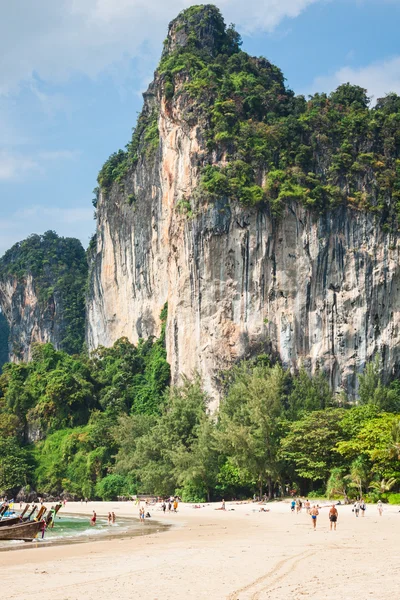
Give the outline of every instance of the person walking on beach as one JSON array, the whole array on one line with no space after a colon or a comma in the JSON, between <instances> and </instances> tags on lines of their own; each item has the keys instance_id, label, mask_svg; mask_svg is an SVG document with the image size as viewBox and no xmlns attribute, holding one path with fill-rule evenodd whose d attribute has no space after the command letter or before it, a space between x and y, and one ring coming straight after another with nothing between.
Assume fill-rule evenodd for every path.
<instances>
[{"instance_id":1,"label":"person walking on beach","mask_svg":"<svg viewBox=\"0 0 400 600\"><path fill-rule=\"evenodd\" d=\"M96 525L96 521L97 517L96 513L93 509L93 514L91 518L91 526L95 526Z\"/></svg>"},{"instance_id":2,"label":"person walking on beach","mask_svg":"<svg viewBox=\"0 0 400 600\"><path fill-rule=\"evenodd\" d=\"M178 501L176 497L173 504L174 513L175 512L176 514L178 507Z\"/></svg>"},{"instance_id":3,"label":"person walking on beach","mask_svg":"<svg viewBox=\"0 0 400 600\"><path fill-rule=\"evenodd\" d=\"M141 522L144 523L145 516L145 512L144 508L141 507L139 513L139 517Z\"/></svg>"},{"instance_id":4,"label":"person walking on beach","mask_svg":"<svg viewBox=\"0 0 400 600\"><path fill-rule=\"evenodd\" d=\"M335 505L333 504L329 512L330 530L332 530L332 526L333 524L333 528L336 532L336 525L338 517L338 512Z\"/></svg>"},{"instance_id":5,"label":"person walking on beach","mask_svg":"<svg viewBox=\"0 0 400 600\"><path fill-rule=\"evenodd\" d=\"M164 515L165 515L166 509L166 505L165 501L163 501L162 506L162 508L161 506Z\"/></svg>"},{"instance_id":6,"label":"person walking on beach","mask_svg":"<svg viewBox=\"0 0 400 600\"><path fill-rule=\"evenodd\" d=\"M296 501L293 499L291 502L291 512L294 512L295 510L296 505Z\"/></svg>"},{"instance_id":7,"label":"person walking on beach","mask_svg":"<svg viewBox=\"0 0 400 600\"><path fill-rule=\"evenodd\" d=\"M310 514L310 510L311 506L310 502L307 498L305 502L306 513L309 514Z\"/></svg>"},{"instance_id":8,"label":"person walking on beach","mask_svg":"<svg viewBox=\"0 0 400 600\"><path fill-rule=\"evenodd\" d=\"M168 512L171 512L172 504L170 499L168 502Z\"/></svg>"},{"instance_id":9,"label":"person walking on beach","mask_svg":"<svg viewBox=\"0 0 400 600\"><path fill-rule=\"evenodd\" d=\"M360 502L357 500L354 505L354 510L356 518L357 517L359 517L360 506Z\"/></svg>"},{"instance_id":10,"label":"person walking on beach","mask_svg":"<svg viewBox=\"0 0 400 600\"><path fill-rule=\"evenodd\" d=\"M380 518L381 517L383 512L383 505L380 499L377 504L377 507Z\"/></svg>"},{"instance_id":11,"label":"person walking on beach","mask_svg":"<svg viewBox=\"0 0 400 600\"><path fill-rule=\"evenodd\" d=\"M316 530L317 518L319 514L318 508L314 505L310 511L310 513L312 520L313 525L313 529Z\"/></svg>"},{"instance_id":12,"label":"person walking on beach","mask_svg":"<svg viewBox=\"0 0 400 600\"><path fill-rule=\"evenodd\" d=\"M364 517L365 515L366 505L364 500L362 498L360 504L361 516Z\"/></svg>"}]
</instances>

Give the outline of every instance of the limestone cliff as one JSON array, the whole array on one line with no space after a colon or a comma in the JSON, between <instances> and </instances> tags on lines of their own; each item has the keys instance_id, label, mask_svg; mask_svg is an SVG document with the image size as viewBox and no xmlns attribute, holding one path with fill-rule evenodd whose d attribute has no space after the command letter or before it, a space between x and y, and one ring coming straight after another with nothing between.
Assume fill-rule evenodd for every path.
<instances>
[{"instance_id":1,"label":"limestone cliff","mask_svg":"<svg viewBox=\"0 0 400 600\"><path fill-rule=\"evenodd\" d=\"M85 306L84 302L87 273L87 263L85 253L80 241L70 238L60 238L53 232L47 232L43 236L33 235L12 247L0 260L0 306L9 326L9 357L11 361L30 360L32 351L32 344L37 342L43 343L50 342L58 349L63 349L70 353L79 352L82 348L84 332Z\"/></svg>"},{"instance_id":2,"label":"limestone cliff","mask_svg":"<svg viewBox=\"0 0 400 600\"><path fill-rule=\"evenodd\" d=\"M168 302L166 337L168 358L175 383L184 374L199 370L211 395L218 399L218 374L240 358L265 350L278 354L284 365L297 370L302 364L310 371L325 370L334 389L356 394L357 374L375 353L380 352L386 374L398 373L400 362L400 297L399 236L392 204L395 183L385 188L381 171L391 169L399 157L399 137L393 147L356 133L346 146L342 137L348 135L349 123L330 138L332 104L344 120L355 114L371 118L359 88L348 88L309 104L286 89L279 70L264 59L253 59L240 51L236 32L225 27L216 8L207 6L187 10L171 23L162 61L144 98L144 107L128 153L114 154L99 175L100 190L97 205L97 242L91 261L87 313L87 346L110 345L122 335L135 342L140 338L160 334L160 309ZM228 83L223 71L227 62L232 70ZM351 159L351 168L342 166ZM307 128L297 133L307 120ZM242 85L244 72L248 83Z\"/></svg>"}]
</instances>

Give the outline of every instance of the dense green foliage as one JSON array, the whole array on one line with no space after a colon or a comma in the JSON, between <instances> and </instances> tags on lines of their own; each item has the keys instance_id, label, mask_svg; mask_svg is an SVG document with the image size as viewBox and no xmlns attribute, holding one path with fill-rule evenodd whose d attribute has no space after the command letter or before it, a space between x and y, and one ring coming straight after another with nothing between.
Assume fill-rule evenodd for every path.
<instances>
[{"instance_id":1,"label":"dense green foliage","mask_svg":"<svg viewBox=\"0 0 400 600\"><path fill-rule=\"evenodd\" d=\"M28 482L43 492L60 493L64 491L74 495L109 497L111 490L122 489L120 477L110 479L115 455L119 449L112 431L121 415L136 415L151 418L161 414L164 401L164 392L169 383L170 371L166 358L164 335L166 312L165 306L161 314L161 338L140 341L136 347L124 338L117 341L112 348L99 348L89 356L84 354L72 356L57 350L50 344L34 345L31 363L5 364L0 380L0 439L16 445L21 451L21 457L30 456L32 467L24 470L17 461L7 477L7 486L0 467L0 491L12 490ZM9 462L3 461L0 446L0 462L9 473ZM39 440L32 445L28 443L33 439ZM135 489L128 485L127 490Z\"/></svg>"},{"instance_id":2,"label":"dense green foliage","mask_svg":"<svg viewBox=\"0 0 400 600\"><path fill-rule=\"evenodd\" d=\"M27 484L43 493L68 493L78 497L97 497L108 499L140 492L160 495L179 494L184 500L195 501L221 497L241 497L256 494L283 495L289 488L304 493L353 497L364 494L372 501L379 497L388 499L400 489L400 439L399 386L394 383L384 387L379 374L378 361L369 364L360 378L360 400L358 405L350 405L343 396L338 406L321 372L311 377L303 370L295 377L263 356L236 366L225 375L223 397L218 411L212 415L208 410L208 399L199 377L184 380L179 387L169 387L169 368L165 358L164 331L166 312L162 313L163 326L160 340L142 341L135 347L125 339L118 340L112 348L100 348L89 356L71 357L48 344L35 347L31 364L7 364L0 379L0 490L10 491ZM28 445L28 432L40 438L34 444Z\"/></svg>"},{"instance_id":3,"label":"dense green foliage","mask_svg":"<svg viewBox=\"0 0 400 600\"><path fill-rule=\"evenodd\" d=\"M279 216L286 200L294 199L318 211L344 204L378 213L388 224L400 214L400 97L393 93L381 99L371 108L366 89L346 83L329 95L317 93L308 100L287 88L281 70L264 58L255 58L242 51L240 37L232 26L226 27L219 10L210 4L185 9L170 26L170 32L156 76L167 102L183 105L182 119L192 126L199 123L205 137L208 151L202 163L201 197L211 200L223 197L247 205L268 203L273 213ZM103 187L109 187L113 181L119 181L140 154L158 146L158 131L154 113L140 115L133 139L126 152L113 154L100 172L99 181Z\"/></svg>"},{"instance_id":4,"label":"dense green foliage","mask_svg":"<svg viewBox=\"0 0 400 600\"><path fill-rule=\"evenodd\" d=\"M144 111L140 114L136 128L134 129L131 141L127 145L125 151L121 150L112 154L104 164L99 173L98 178L98 182L100 187L107 190L112 186L113 182L121 182L128 172L130 168L136 164L141 153L147 159L152 159L156 153L159 143L158 118L158 113L155 109L148 113Z\"/></svg>"},{"instance_id":5,"label":"dense green foliage","mask_svg":"<svg viewBox=\"0 0 400 600\"><path fill-rule=\"evenodd\" d=\"M23 285L28 276L32 276L34 289L43 312L49 319L55 318L56 306L58 314L62 315L62 320L60 324L60 348L71 354L81 352L84 340L85 306L85 291L88 269L85 252L79 240L72 238L59 237L56 233L49 231L41 235L31 235L25 240L16 244L4 254L0 261L0 279L5 280L11 276ZM15 347L15 353L18 354L19 349Z\"/></svg>"}]
</instances>

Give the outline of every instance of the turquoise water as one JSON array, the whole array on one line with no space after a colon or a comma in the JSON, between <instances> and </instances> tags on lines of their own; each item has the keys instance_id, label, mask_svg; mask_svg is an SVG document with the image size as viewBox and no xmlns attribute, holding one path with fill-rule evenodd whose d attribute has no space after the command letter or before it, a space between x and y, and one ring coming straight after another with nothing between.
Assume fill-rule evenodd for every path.
<instances>
[{"instance_id":1,"label":"turquoise water","mask_svg":"<svg viewBox=\"0 0 400 600\"><path fill-rule=\"evenodd\" d=\"M108 539L115 537L129 537L145 535L166 529L165 525L149 521L144 524L139 523L137 520L129 519L117 518L117 522L113 525L108 525L107 519L99 517L95 526L90 526L90 518L86 516L79 516L65 515L61 514L57 515L53 529L47 529L43 540L40 533L37 539L31 542L15 541L0 541L0 551L65 544L78 543Z\"/></svg>"}]
</instances>

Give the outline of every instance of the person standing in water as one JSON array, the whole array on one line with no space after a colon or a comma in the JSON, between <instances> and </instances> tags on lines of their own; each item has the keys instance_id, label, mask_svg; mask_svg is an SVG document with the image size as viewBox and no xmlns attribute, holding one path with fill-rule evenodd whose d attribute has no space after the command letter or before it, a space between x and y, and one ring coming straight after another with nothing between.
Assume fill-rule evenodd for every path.
<instances>
[{"instance_id":1,"label":"person standing in water","mask_svg":"<svg viewBox=\"0 0 400 600\"><path fill-rule=\"evenodd\" d=\"M310 511L310 513L312 520L313 525L313 529L316 530L317 518L319 514L318 508L314 505Z\"/></svg>"},{"instance_id":2,"label":"person standing in water","mask_svg":"<svg viewBox=\"0 0 400 600\"><path fill-rule=\"evenodd\" d=\"M111 525L112 520L112 516L110 511L108 514L108 520L107 518L108 522L108 525Z\"/></svg>"},{"instance_id":3,"label":"person standing in water","mask_svg":"<svg viewBox=\"0 0 400 600\"><path fill-rule=\"evenodd\" d=\"M96 521L97 517L96 513L93 509L93 515L90 522L91 522L91 526L95 526L96 525Z\"/></svg>"},{"instance_id":4,"label":"person standing in water","mask_svg":"<svg viewBox=\"0 0 400 600\"><path fill-rule=\"evenodd\" d=\"M332 530L332 526L333 524L333 528L336 532L336 525L338 517L338 512L335 505L332 505L329 512L330 530Z\"/></svg>"},{"instance_id":5,"label":"person standing in water","mask_svg":"<svg viewBox=\"0 0 400 600\"><path fill-rule=\"evenodd\" d=\"M116 516L114 512L111 513L112 520L112 524L115 524L116 520Z\"/></svg>"}]
</instances>

